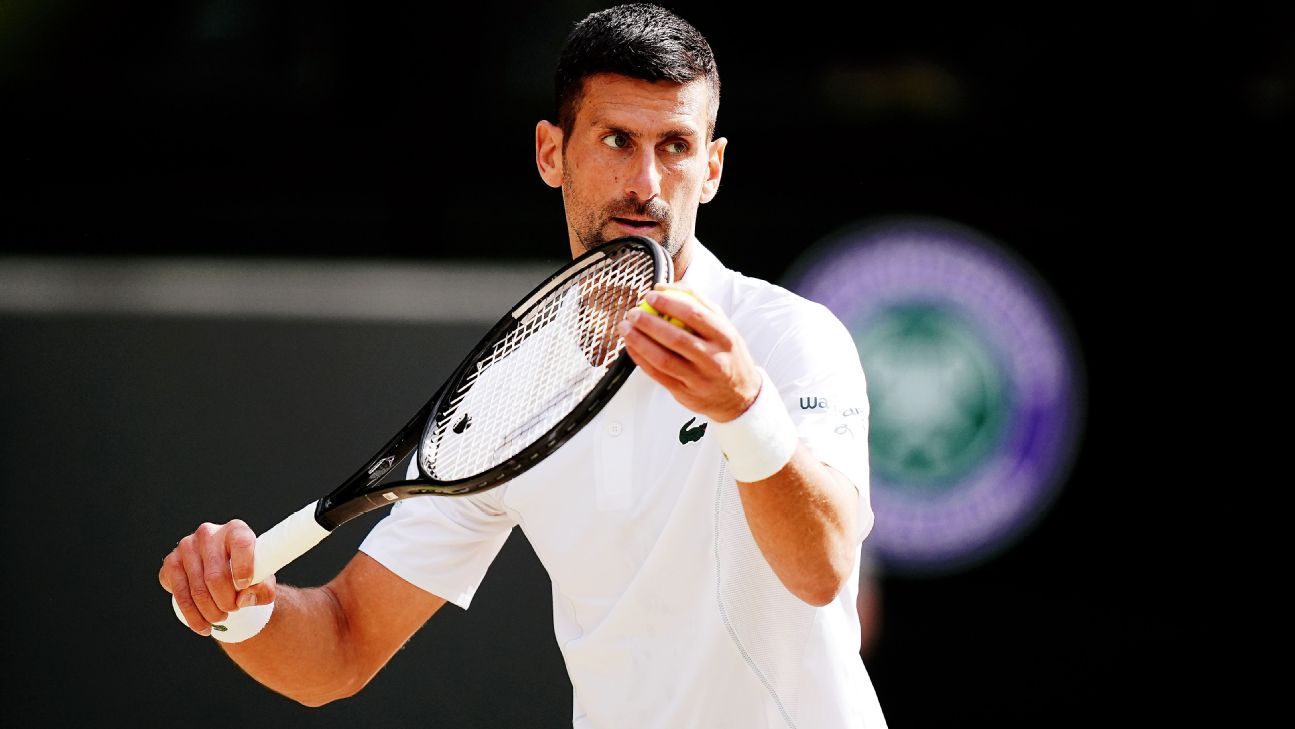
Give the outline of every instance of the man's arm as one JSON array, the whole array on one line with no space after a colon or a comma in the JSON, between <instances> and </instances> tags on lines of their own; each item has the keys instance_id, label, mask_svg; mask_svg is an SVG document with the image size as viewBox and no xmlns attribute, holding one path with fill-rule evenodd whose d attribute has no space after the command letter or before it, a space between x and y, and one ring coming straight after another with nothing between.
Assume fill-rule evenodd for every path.
<instances>
[{"instance_id":1,"label":"man's arm","mask_svg":"<svg viewBox=\"0 0 1295 729\"><path fill-rule=\"evenodd\" d=\"M809 604L822 605L830 602L853 573L858 544L872 523L859 524L859 491L844 476L817 460L802 443L780 470L761 480L738 483L743 509L757 545L775 573L791 592ZM763 379L740 336L725 316L710 305L695 304L671 297L649 295L649 303L660 312L681 320L691 332L638 310L631 311L621 329L629 352L639 366L686 407L719 423L728 423L744 413L760 393Z\"/></svg>"},{"instance_id":2,"label":"man's arm","mask_svg":"<svg viewBox=\"0 0 1295 729\"><path fill-rule=\"evenodd\" d=\"M785 586L802 600L816 606L826 605L833 600L847 580L853 576L859 541L872 528L870 523L859 525L858 490L845 476L815 459L804 445L800 445L786 466L767 479L749 483L738 481L738 489L746 517L754 538L763 555Z\"/></svg>"},{"instance_id":3,"label":"man's arm","mask_svg":"<svg viewBox=\"0 0 1295 729\"><path fill-rule=\"evenodd\" d=\"M276 585L274 578L239 591L234 584L251 578L251 549L256 537L243 522L236 520L224 525L205 524L192 535L185 537L165 560L158 577L164 589L173 594L193 631L209 636L211 623L221 621L229 611L254 599L256 604L276 603L271 620L259 634L238 644L221 644L229 657L260 683L307 706L317 706L352 695L368 683L415 631L443 605L445 600L409 584L363 552L357 554L338 576L322 587L307 589Z\"/></svg>"}]
</instances>

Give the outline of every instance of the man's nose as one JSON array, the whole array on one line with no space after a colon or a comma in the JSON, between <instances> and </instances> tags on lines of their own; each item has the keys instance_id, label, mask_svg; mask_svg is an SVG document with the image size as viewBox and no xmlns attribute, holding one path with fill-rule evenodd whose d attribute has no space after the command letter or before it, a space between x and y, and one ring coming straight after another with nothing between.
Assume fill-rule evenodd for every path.
<instances>
[{"instance_id":1,"label":"man's nose","mask_svg":"<svg viewBox=\"0 0 1295 729\"><path fill-rule=\"evenodd\" d=\"M655 149L650 147L643 150L633 158L626 183L626 192L635 197L641 202L647 202L660 194L661 176L657 162Z\"/></svg>"}]
</instances>

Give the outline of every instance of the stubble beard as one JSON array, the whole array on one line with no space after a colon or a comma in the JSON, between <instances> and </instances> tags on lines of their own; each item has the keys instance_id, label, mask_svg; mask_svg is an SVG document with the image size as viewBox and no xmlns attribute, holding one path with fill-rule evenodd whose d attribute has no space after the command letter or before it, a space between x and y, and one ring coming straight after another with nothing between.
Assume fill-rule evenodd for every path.
<instances>
[{"instance_id":1,"label":"stubble beard","mask_svg":"<svg viewBox=\"0 0 1295 729\"><path fill-rule=\"evenodd\" d=\"M683 245L683 241L676 240L670 207L662 201L654 199L642 204L627 200L618 201L607 205L599 210L588 212L579 219L572 221L572 227L584 251L592 250L609 242L604 231L607 224L615 217L643 219L648 218L656 222L659 227L646 236L654 239L672 258L676 256Z\"/></svg>"}]
</instances>

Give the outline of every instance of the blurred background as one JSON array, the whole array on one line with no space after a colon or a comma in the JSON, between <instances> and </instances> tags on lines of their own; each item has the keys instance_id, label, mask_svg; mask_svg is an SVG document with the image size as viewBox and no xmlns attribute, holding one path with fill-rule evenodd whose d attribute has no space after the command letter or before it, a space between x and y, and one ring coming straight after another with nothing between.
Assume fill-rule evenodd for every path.
<instances>
[{"instance_id":1,"label":"blurred background","mask_svg":"<svg viewBox=\"0 0 1295 729\"><path fill-rule=\"evenodd\" d=\"M553 638L547 578L521 533L514 534L469 611L447 606L358 698L309 711L263 689L176 623L155 578L162 556L200 522L242 517L261 530L343 479L410 416L493 319L567 255L561 201L534 173L533 124L552 114L552 63L571 24L604 4L576 2L396 6L350 2L0 0L0 492L10 629L3 632L7 718L42 727L118 716L195 725L569 727L570 686ZM920 346L887 350L913 357L954 349L989 383L969 408L1002 426L976 447L982 461L1000 445L1026 395L1050 398L1060 425L1031 432L1051 450L1012 523L935 554L875 533L863 573L864 659L892 727L1067 725L1101 718L1192 718L1200 709L1201 596L1215 580L1199 516L1209 483L1192 469L1197 440L1175 439L1185 387L1199 387L1197 286L1200 263L1213 264L1235 239L1214 234L1278 197L1246 187L1288 137L1295 105L1295 33L1289 4L1192 2L1152 17L1076 4L1022 10L912 3L801 4L762 11L716 3L668 3L710 38L725 86L717 133L730 139L721 194L699 214L698 236L731 267L818 296L814 271L845 270L875 283L832 305L861 343L901 341L866 311L906 312L923 285L964 316L934 320L922 309ZM951 416L908 410L893 374L902 356L868 362L874 406L885 401L892 470L874 473L878 493L956 493L967 462L917 486L906 481L902 424ZM1000 297L884 275L883 243L910 240L914 229L953 246L926 254L986 262ZM339 570L378 515L346 526L280 578L315 585ZM1015 339L986 323L997 313L1031 322L1035 338ZM1027 393L1018 384L1041 363L1059 375Z\"/></svg>"}]
</instances>

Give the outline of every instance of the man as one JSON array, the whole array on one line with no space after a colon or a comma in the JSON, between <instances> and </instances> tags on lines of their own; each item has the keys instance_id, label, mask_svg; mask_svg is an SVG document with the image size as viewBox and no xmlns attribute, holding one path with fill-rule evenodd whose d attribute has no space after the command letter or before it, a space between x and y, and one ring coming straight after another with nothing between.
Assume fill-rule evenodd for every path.
<instances>
[{"instance_id":1,"label":"man","mask_svg":"<svg viewBox=\"0 0 1295 729\"><path fill-rule=\"evenodd\" d=\"M555 631L574 687L574 727L874 727L885 723L859 655L859 623L855 607L861 542L869 529L866 391L853 340L826 309L725 268L695 237L696 212L719 188L727 140L713 137L720 81L708 43L692 26L657 6L629 4L591 15L575 27L560 58L557 76L558 124L542 121L536 127L536 162L543 181L562 190L572 255L627 234L647 235L660 242L673 258L679 287L696 298L649 294L653 307L682 321L686 329L636 310L620 326L627 348L639 367L599 416L550 458L504 486L469 497L413 499L397 503L339 575L322 589L297 589L266 582L248 588L254 534L241 521L202 526L167 556L159 578L201 635L237 607L274 602L273 616L257 636L225 647L231 658L264 685L311 706L356 693L446 600L465 608L512 528L520 524L553 581Z\"/></svg>"}]
</instances>

